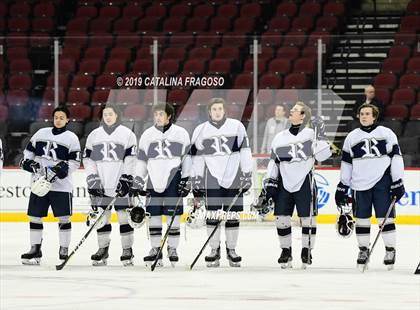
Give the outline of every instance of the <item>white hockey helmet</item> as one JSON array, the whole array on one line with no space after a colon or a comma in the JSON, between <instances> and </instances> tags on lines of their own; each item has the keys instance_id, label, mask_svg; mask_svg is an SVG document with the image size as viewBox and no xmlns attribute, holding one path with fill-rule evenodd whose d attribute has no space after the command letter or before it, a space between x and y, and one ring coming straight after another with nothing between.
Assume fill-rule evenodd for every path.
<instances>
[{"instance_id":1,"label":"white hockey helmet","mask_svg":"<svg viewBox=\"0 0 420 310\"><path fill-rule=\"evenodd\" d=\"M97 208L96 210L90 210L90 211L87 216L86 223L89 227L95 224L96 223L95 229L99 229L105 226L109 221L111 214L110 210L105 211L101 208ZM101 217L102 212L107 212Z\"/></svg>"},{"instance_id":2,"label":"white hockey helmet","mask_svg":"<svg viewBox=\"0 0 420 310\"><path fill-rule=\"evenodd\" d=\"M50 191L51 187L51 182L48 181L44 175L42 176L40 176L37 180L32 183L31 188L31 192L36 195L40 197L42 197L44 196Z\"/></svg>"}]
</instances>

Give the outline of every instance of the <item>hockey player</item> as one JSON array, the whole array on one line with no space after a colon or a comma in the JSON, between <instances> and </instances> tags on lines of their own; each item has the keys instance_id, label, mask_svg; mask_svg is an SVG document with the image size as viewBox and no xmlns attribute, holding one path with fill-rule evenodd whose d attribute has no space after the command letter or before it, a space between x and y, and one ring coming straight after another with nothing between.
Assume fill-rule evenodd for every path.
<instances>
[{"instance_id":1,"label":"hockey player","mask_svg":"<svg viewBox=\"0 0 420 310\"><path fill-rule=\"evenodd\" d=\"M124 266L132 265L133 254L132 250L133 240L133 229L129 224L128 218L129 214L126 209L130 207L128 193L132 182L136 161L136 138L134 133L128 128L121 124L121 115L117 107L112 105L106 105L100 110L101 126L91 132L87 138L83 162L86 170L88 191L91 196L92 206L92 212L99 212L98 207L105 209L111 201L113 197L117 197L114 203L114 207L117 213L119 223L122 247L123 250L120 259ZM102 227L98 226L97 230L98 244L99 248L97 252L91 256L93 266L107 265L107 260L110 241L111 227L110 221L111 217L111 209L108 208L105 220Z\"/></svg>"},{"instance_id":2,"label":"hockey player","mask_svg":"<svg viewBox=\"0 0 420 310\"><path fill-rule=\"evenodd\" d=\"M189 180L191 165L191 158L188 154L190 146L190 138L188 132L183 128L174 124L174 109L169 103L158 103L153 108L154 125L144 131L139 141L136 174L130 194L134 196L150 194L150 200L145 210L150 213L149 231L151 244L150 254L143 258L147 266L152 265L158 255L162 234L162 215L165 215L169 226L171 216L173 216L177 203L181 203L176 211L173 223L169 231L167 248L169 260L173 267L178 260L177 250L180 234L180 218L183 213L182 197L187 196L190 190ZM162 266L162 252L160 252L156 266Z\"/></svg>"},{"instance_id":3,"label":"hockey player","mask_svg":"<svg viewBox=\"0 0 420 310\"><path fill-rule=\"evenodd\" d=\"M307 127L311 118L311 109L302 102L297 102L290 111L289 120L292 127L277 134L273 140L271 147L271 157L267 169L267 173L263 181L263 189L260 196L261 206L266 206L270 200L275 203L274 214L276 218L277 232L282 252L278 262L282 268L292 268L292 238L291 219L295 206L302 225L302 245L301 258L304 268L312 263L309 247L313 249L315 243L317 206L316 201L316 186L312 171L316 160L323 161L331 156L329 144L320 138L325 136L323 123L317 117L317 137L313 128ZM311 227L311 238L309 243L309 231ZM310 213L311 208L313 212L311 217Z\"/></svg>"},{"instance_id":4,"label":"hockey player","mask_svg":"<svg viewBox=\"0 0 420 310\"><path fill-rule=\"evenodd\" d=\"M80 165L80 145L77 136L72 132L66 130L66 126L69 121L70 114L67 108L63 106L55 108L53 112L54 126L40 129L33 135L24 152L24 157L19 166L32 174L32 185L43 175L48 185L52 183L49 192L44 196L40 197L32 192L29 199L28 214L30 221L30 239L31 247L30 251L21 256L23 264L39 264L42 256L41 248L43 228L42 218L48 215L49 206L51 206L54 216L58 218L59 236L59 259L63 260L67 258L71 234L71 226L70 217L72 214L72 193L73 187L71 175Z\"/></svg>"},{"instance_id":5,"label":"hockey player","mask_svg":"<svg viewBox=\"0 0 420 310\"><path fill-rule=\"evenodd\" d=\"M243 211L243 194L251 187L252 179L252 156L245 128L240 121L226 117L225 110L225 101L221 98L212 98L208 105L209 120L197 126L193 133L191 150L194 176L193 187L195 196L205 197L207 212L206 221L207 231L209 236L221 219L216 216L218 210L226 211L232 202L234 197L239 193L239 197L229 211L236 212ZM227 215L225 225L227 259L231 267L240 267L241 257L235 251L238 238L240 221L238 217ZM208 267L218 267L220 263L220 243L221 229L220 224L215 233L209 242L212 252L204 258Z\"/></svg>"},{"instance_id":6,"label":"hockey player","mask_svg":"<svg viewBox=\"0 0 420 310\"><path fill-rule=\"evenodd\" d=\"M396 135L388 128L376 124L379 114L378 108L371 104L362 104L358 111L361 127L354 130L348 134L344 142L342 156L340 182L337 187L335 199L338 206L346 204L347 198L347 193L350 187L353 192L353 207L356 220L356 233L359 249L357 263L360 268L367 263L369 253L370 229L370 218L372 214L372 204L380 225L383 221L393 198L398 202L405 192L403 181L404 165ZM394 219L396 214L393 209L383 228L382 235L386 250L384 262L391 270L395 262L395 254L396 236Z\"/></svg>"}]
</instances>

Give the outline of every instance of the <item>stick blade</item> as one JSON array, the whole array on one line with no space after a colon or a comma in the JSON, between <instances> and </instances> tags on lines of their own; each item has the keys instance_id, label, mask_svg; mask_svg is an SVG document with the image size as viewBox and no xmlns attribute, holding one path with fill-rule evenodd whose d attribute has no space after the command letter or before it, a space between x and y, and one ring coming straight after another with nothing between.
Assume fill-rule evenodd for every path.
<instances>
[{"instance_id":1,"label":"stick blade","mask_svg":"<svg viewBox=\"0 0 420 310\"><path fill-rule=\"evenodd\" d=\"M66 262L61 263L63 264L57 265L56 266L56 270L62 270L64 267L66 263Z\"/></svg>"}]
</instances>

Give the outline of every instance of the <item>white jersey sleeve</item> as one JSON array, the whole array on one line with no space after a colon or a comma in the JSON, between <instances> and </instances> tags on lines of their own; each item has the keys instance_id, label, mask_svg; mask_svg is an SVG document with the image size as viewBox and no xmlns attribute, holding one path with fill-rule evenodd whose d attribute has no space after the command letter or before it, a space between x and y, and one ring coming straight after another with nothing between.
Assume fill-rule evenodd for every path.
<instances>
[{"instance_id":1,"label":"white jersey sleeve","mask_svg":"<svg viewBox=\"0 0 420 310\"><path fill-rule=\"evenodd\" d=\"M127 145L125 151L124 163L123 172L125 174L133 176L135 174L136 166L137 158L136 160L137 150L137 141L135 134L132 132L130 132Z\"/></svg>"},{"instance_id":2,"label":"white jersey sleeve","mask_svg":"<svg viewBox=\"0 0 420 310\"><path fill-rule=\"evenodd\" d=\"M81 162L81 149L79 140L76 135L74 135L72 141L70 142L69 155L68 160L69 170L68 174L70 175L71 174L78 169L79 169Z\"/></svg>"},{"instance_id":3,"label":"white jersey sleeve","mask_svg":"<svg viewBox=\"0 0 420 310\"><path fill-rule=\"evenodd\" d=\"M204 177L205 165L204 157L202 156L197 156L197 143L199 143L198 138L200 134L204 127L204 124L201 124L195 128L191 141L191 146L190 153L192 162L192 166L191 173L193 177Z\"/></svg>"},{"instance_id":4,"label":"white jersey sleeve","mask_svg":"<svg viewBox=\"0 0 420 310\"><path fill-rule=\"evenodd\" d=\"M181 176L182 178L186 178L191 176L192 164L192 160L190 152L191 146L191 141L189 135L187 131L185 131L183 141L187 142L184 146L183 152L184 156L182 159L182 167Z\"/></svg>"},{"instance_id":5,"label":"white jersey sleeve","mask_svg":"<svg viewBox=\"0 0 420 310\"><path fill-rule=\"evenodd\" d=\"M144 181L146 178L148 173L147 172L147 158L146 154L147 144L146 146L147 141L146 137L143 133L139 140L137 160L135 176L140 176Z\"/></svg>"},{"instance_id":6,"label":"white jersey sleeve","mask_svg":"<svg viewBox=\"0 0 420 310\"><path fill-rule=\"evenodd\" d=\"M240 123L238 136L239 144L241 145L240 150L240 165L242 172L246 173L250 173L252 172L253 164L252 155L249 143L249 141L244 124Z\"/></svg>"},{"instance_id":7,"label":"white jersey sleeve","mask_svg":"<svg viewBox=\"0 0 420 310\"><path fill-rule=\"evenodd\" d=\"M83 164L86 172L86 176L88 176L94 174L98 174L98 171L96 162L88 155L92 153L92 151L93 147L92 142L94 136L94 132L91 132L87 138L83 158Z\"/></svg>"},{"instance_id":8,"label":"white jersey sleeve","mask_svg":"<svg viewBox=\"0 0 420 310\"><path fill-rule=\"evenodd\" d=\"M352 159L351 149L349 140L348 136L347 136L344 142L342 151L342 155L340 173L340 179L341 183L347 186L351 186L352 172L353 168Z\"/></svg>"},{"instance_id":9,"label":"white jersey sleeve","mask_svg":"<svg viewBox=\"0 0 420 310\"><path fill-rule=\"evenodd\" d=\"M320 162L324 161L331 157L332 154L329 142L325 140L319 140L314 143L314 156L317 161Z\"/></svg>"},{"instance_id":10,"label":"white jersey sleeve","mask_svg":"<svg viewBox=\"0 0 420 310\"><path fill-rule=\"evenodd\" d=\"M400 179L404 180L403 179L404 175L404 164L403 159L398 142L397 137L394 132L393 133L390 129L388 132L387 143L386 147L387 147L388 156L391 158L391 173L392 181L394 182Z\"/></svg>"}]
</instances>

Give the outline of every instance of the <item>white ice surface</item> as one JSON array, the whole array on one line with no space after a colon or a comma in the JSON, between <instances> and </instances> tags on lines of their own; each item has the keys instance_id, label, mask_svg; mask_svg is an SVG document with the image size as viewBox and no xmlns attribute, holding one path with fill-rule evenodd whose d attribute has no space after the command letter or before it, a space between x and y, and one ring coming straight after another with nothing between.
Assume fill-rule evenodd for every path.
<instances>
[{"instance_id":1,"label":"white ice surface","mask_svg":"<svg viewBox=\"0 0 420 310\"><path fill-rule=\"evenodd\" d=\"M355 267L357 248L355 234L349 239L338 238L333 225L319 225L316 244L313 253L315 263L306 270L300 270L300 252L301 244L299 228L293 228L293 270L281 270L277 262L280 252L275 226L245 225L241 227L237 252L243 257L242 268L229 268L222 248L221 268L216 269L206 269L204 262L205 251L193 270L188 269L206 238L205 229L187 230L187 241L185 241L183 227L179 250L180 260L176 268L171 268L165 256L165 266L152 272L143 265L142 258L151 249L144 226L135 232L135 267L123 267L120 263L121 248L118 227L114 223L108 267L94 267L90 265L90 255L97 250L96 233L91 235L62 271L56 271L55 266L58 262L58 236L56 223L44 223L43 256L41 266L21 266L20 255L29 249L29 228L27 223L0 223L0 309L38 310L57 309L119 309L172 309L242 309L324 309L393 309L420 309L420 276L412 274L420 259L420 226L398 226L397 264L394 271L387 271L382 262L384 251L383 243L380 239L374 252L369 270L362 274ZM87 229L83 223L74 223L71 250ZM377 228L373 227L371 239L376 234Z\"/></svg>"}]
</instances>

